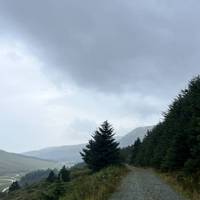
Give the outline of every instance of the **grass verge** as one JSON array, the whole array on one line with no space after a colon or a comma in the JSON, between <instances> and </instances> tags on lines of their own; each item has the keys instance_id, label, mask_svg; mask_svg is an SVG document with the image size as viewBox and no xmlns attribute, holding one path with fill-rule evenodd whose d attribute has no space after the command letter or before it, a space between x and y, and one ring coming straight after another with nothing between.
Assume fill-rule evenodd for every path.
<instances>
[{"instance_id":1,"label":"grass verge","mask_svg":"<svg viewBox=\"0 0 200 200\"><path fill-rule=\"evenodd\" d=\"M88 174L80 176L80 177L71 182L68 192L60 199L63 200L107 200L110 196L116 189L120 183L121 179L127 174L128 170L127 168L123 166L119 167L116 167L112 166L114 167L109 167L102 170L101 171L94 174L88 175Z\"/></svg>"},{"instance_id":2,"label":"grass verge","mask_svg":"<svg viewBox=\"0 0 200 200\"><path fill-rule=\"evenodd\" d=\"M160 177L166 182L170 185L177 191L181 194L187 199L192 200L200 200L200 174L196 174L195 176L185 176L183 172L165 173L157 172Z\"/></svg>"}]
</instances>

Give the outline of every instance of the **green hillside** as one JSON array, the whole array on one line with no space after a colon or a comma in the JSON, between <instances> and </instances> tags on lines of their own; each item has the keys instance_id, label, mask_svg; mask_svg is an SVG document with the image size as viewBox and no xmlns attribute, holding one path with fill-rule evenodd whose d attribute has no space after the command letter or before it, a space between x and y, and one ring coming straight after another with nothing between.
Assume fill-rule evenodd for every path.
<instances>
[{"instance_id":1,"label":"green hillside","mask_svg":"<svg viewBox=\"0 0 200 200\"><path fill-rule=\"evenodd\" d=\"M56 166L56 162L45 160L40 159L26 156L13 153L10 153L0 150L0 176L8 175L26 172L38 169L48 168L52 168Z\"/></svg>"}]
</instances>

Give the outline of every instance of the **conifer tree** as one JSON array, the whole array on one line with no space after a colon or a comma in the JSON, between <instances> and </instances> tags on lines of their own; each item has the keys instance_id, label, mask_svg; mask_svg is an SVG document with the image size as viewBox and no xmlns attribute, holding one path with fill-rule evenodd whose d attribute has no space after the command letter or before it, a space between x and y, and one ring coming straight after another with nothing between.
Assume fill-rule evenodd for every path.
<instances>
[{"instance_id":1,"label":"conifer tree","mask_svg":"<svg viewBox=\"0 0 200 200\"><path fill-rule=\"evenodd\" d=\"M115 141L114 136L114 130L110 124L106 120L95 132L95 133L92 137L92 138L83 150L83 152L81 152L81 156L88 166L88 167L94 171L97 171L101 169L110 165L120 164L118 163L120 163L119 146L118 148L119 143Z\"/></svg>"},{"instance_id":2,"label":"conifer tree","mask_svg":"<svg viewBox=\"0 0 200 200\"><path fill-rule=\"evenodd\" d=\"M169 107L168 111L164 113L164 118L162 122L161 122L151 130L143 140L136 156L136 160L138 165L143 166L151 166L162 170L173 171L181 170L195 177L199 177L198 175L200 167L200 75L191 80L187 88L180 93ZM196 176L193 174L197 174Z\"/></svg>"},{"instance_id":3,"label":"conifer tree","mask_svg":"<svg viewBox=\"0 0 200 200\"><path fill-rule=\"evenodd\" d=\"M141 142L140 138L136 138L138 139L134 142L133 147L132 153L131 156L131 161L129 161L133 164L135 164L136 160L136 157L140 147L141 143Z\"/></svg>"},{"instance_id":4,"label":"conifer tree","mask_svg":"<svg viewBox=\"0 0 200 200\"><path fill-rule=\"evenodd\" d=\"M53 182L57 179L55 174L54 171L51 170L46 180L49 182Z\"/></svg>"},{"instance_id":5,"label":"conifer tree","mask_svg":"<svg viewBox=\"0 0 200 200\"><path fill-rule=\"evenodd\" d=\"M9 192L12 192L17 190L21 188L20 187L18 181L14 181L9 188Z\"/></svg>"},{"instance_id":6,"label":"conifer tree","mask_svg":"<svg viewBox=\"0 0 200 200\"><path fill-rule=\"evenodd\" d=\"M61 181L66 182L70 181L70 174L69 170L67 170L65 166L63 166L58 175L58 179Z\"/></svg>"}]
</instances>

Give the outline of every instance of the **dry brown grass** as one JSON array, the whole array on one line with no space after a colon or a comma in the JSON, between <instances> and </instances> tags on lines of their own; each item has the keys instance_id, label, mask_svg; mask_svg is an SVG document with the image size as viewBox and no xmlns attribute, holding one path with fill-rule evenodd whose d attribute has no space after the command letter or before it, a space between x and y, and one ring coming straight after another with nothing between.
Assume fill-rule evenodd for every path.
<instances>
[{"instance_id":1,"label":"dry brown grass","mask_svg":"<svg viewBox=\"0 0 200 200\"><path fill-rule=\"evenodd\" d=\"M195 178L195 176L186 176L182 173L181 172L171 173L166 173L156 172L165 182L172 186L175 190L183 195L186 199L191 200L200 200L200 184L199 180L200 180L198 173Z\"/></svg>"}]
</instances>

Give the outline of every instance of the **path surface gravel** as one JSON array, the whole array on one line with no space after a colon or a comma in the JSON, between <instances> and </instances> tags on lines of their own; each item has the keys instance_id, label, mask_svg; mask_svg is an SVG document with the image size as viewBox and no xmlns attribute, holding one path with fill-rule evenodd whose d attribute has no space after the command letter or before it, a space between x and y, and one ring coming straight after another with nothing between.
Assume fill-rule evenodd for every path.
<instances>
[{"instance_id":1,"label":"path surface gravel","mask_svg":"<svg viewBox=\"0 0 200 200\"><path fill-rule=\"evenodd\" d=\"M118 189L112 196L109 200L186 200L182 197L176 192L168 185L159 178L153 171L146 169L144 169L132 168L130 173L125 178L122 182L121 186Z\"/></svg>"}]
</instances>

